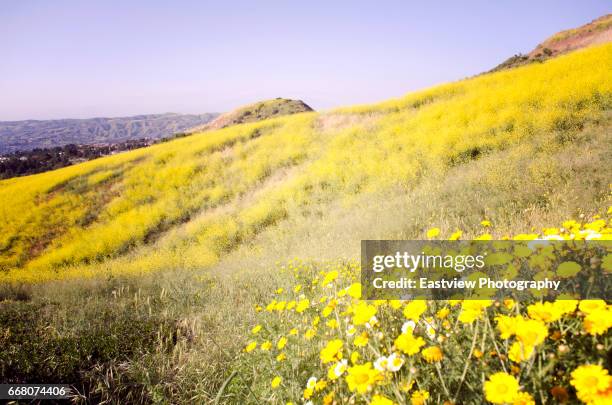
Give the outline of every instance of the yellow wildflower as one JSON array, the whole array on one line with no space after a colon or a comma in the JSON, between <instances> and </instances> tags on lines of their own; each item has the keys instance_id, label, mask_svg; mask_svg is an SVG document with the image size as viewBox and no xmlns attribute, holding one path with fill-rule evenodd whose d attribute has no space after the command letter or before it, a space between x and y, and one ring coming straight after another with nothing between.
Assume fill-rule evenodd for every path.
<instances>
[{"instance_id":1,"label":"yellow wildflower","mask_svg":"<svg viewBox=\"0 0 612 405\"><path fill-rule=\"evenodd\" d=\"M520 320L523 318L519 316L517 317L511 317L504 315L499 315L495 317L495 320L502 339L508 339L516 333L516 328Z\"/></svg>"},{"instance_id":2,"label":"yellow wildflower","mask_svg":"<svg viewBox=\"0 0 612 405\"><path fill-rule=\"evenodd\" d=\"M557 299L553 304L556 308L561 314L568 314L574 312L578 304L578 300L568 299Z\"/></svg>"},{"instance_id":3,"label":"yellow wildflower","mask_svg":"<svg viewBox=\"0 0 612 405\"><path fill-rule=\"evenodd\" d=\"M481 317L483 313L481 310L462 309L458 318L459 321L463 323L470 324Z\"/></svg>"},{"instance_id":4,"label":"yellow wildflower","mask_svg":"<svg viewBox=\"0 0 612 405\"><path fill-rule=\"evenodd\" d=\"M336 329L338 327L338 323L336 319L330 319L330 320L326 322L327 327L331 329Z\"/></svg>"},{"instance_id":5,"label":"yellow wildflower","mask_svg":"<svg viewBox=\"0 0 612 405\"><path fill-rule=\"evenodd\" d=\"M271 387L274 389L278 387L281 383L282 382L282 378L280 376L276 376L271 382Z\"/></svg>"},{"instance_id":6,"label":"yellow wildflower","mask_svg":"<svg viewBox=\"0 0 612 405\"><path fill-rule=\"evenodd\" d=\"M310 305L310 301L307 299L303 299L298 302L298 303L295 310L297 313L301 313L308 309Z\"/></svg>"},{"instance_id":7,"label":"yellow wildflower","mask_svg":"<svg viewBox=\"0 0 612 405\"><path fill-rule=\"evenodd\" d=\"M421 353L426 361L430 363L437 362L441 361L443 356L442 350L437 346L433 346L423 349Z\"/></svg>"},{"instance_id":8,"label":"yellow wildflower","mask_svg":"<svg viewBox=\"0 0 612 405\"><path fill-rule=\"evenodd\" d=\"M321 350L320 355L321 360L324 364L340 360L342 356L343 341L339 339L334 339L336 340L329 341L325 347Z\"/></svg>"},{"instance_id":9,"label":"yellow wildflower","mask_svg":"<svg viewBox=\"0 0 612 405\"><path fill-rule=\"evenodd\" d=\"M520 362L528 360L534 352L534 346L530 345L526 345L522 343L517 341L512 344L508 352L508 356L510 360L516 363L520 363Z\"/></svg>"},{"instance_id":10,"label":"yellow wildflower","mask_svg":"<svg viewBox=\"0 0 612 405\"><path fill-rule=\"evenodd\" d=\"M327 382L324 380L319 380L315 385L315 391L319 391L323 390L327 386Z\"/></svg>"},{"instance_id":11,"label":"yellow wildflower","mask_svg":"<svg viewBox=\"0 0 612 405\"><path fill-rule=\"evenodd\" d=\"M312 388L308 388L304 389L303 394L304 399L308 400L309 399L311 398L314 392L314 387Z\"/></svg>"},{"instance_id":12,"label":"yellow wildflower","mask_svg":"<svg viewBox=\"0 0 612 405\"><path fill-rule=\"evenodd\" d=\"M334 271L331 271L326 274L324 280L323 278L322 285L325 286L326 286L330 284L338 278L338 271Z\"/></svg>"},{"instance_id":13,"label":"yellow wildflower","mask_svg":"<svg viewBox=\"0 0 612 405\"><path fill-rule=\"evenodd\" d=\"M499 372L490 376L489 380L484 383L485 396L488 401L497 404L512 403L517 395L519 388L519 384L515 377L503 372Z\"/></svg>"},{"instance_id":14,"label":"yellow wildflower","mask_svg":"<svg viewBox=\"0 0 612 405\"><path fill-rule=\"evenodd\" d=\"M456 230L454 233L453 232L449 238L449 240L458 240L460 239L462 235L462 231L460 230Z\"/></svg>"},{"instance_id":15,"label":"yellow wildflower","mask_svg":"<svg viewBox=\"0 0 612 405\"><path fill-rule=\"evenodd\" d=\"M535 346L541 344L546 338L548 334L548 330L546 326L543 322L534 320L523 320L517 325L516 334L517 338L525 345L530 346Z\"/></svg>"},{"instance_id":16,"label":"yellow wildflower","mask_svg":"<svg viewBox=\"0 0 612 405\"><path fill-rule=\"evenodd\" d=\"M376 306L370 305L364 301L360 301L357 305L353 307L353 325L362 325L368 322L372 317L376 315L377 311Z\"/></svg>"},{"instance_id":17,"label":"yellow wildflower","mask_svg":"<svg viewBox=\"0 0 612 405\"><path fill-rule=\"evenodd\" d=\"M428 391L424 390L419 390L414 392L411 396L411 405L423 405L429 399L430 395Z\"/></svg>"},{"instance_id":18,"label":"yellow wildflower","mask_svg":"<svg viewBox=\"0 0 612 405\"><path fill-rule=\"evenodd\" d=\"M608 375L608 371L599 365L582 365L571 373L571 384L576 389L578 398L585 403L594 402L598 397L602 397L608 391L612 389L612 376Z\"/></svg>"},{"instance_id":19,"label":"yellow wildflower","mask_svg":"<svg viewBox=\"0 0 612 405\"><path fill-rule=\"evenodd\" d=\"M440 229L438 228L432 228L428 230L426 234L427 238L433 238L439 235L440 233Z\"/></svg>"},{"instance_id":20,"label":"yellow wildflower","mask_svg":"<svg viewBox=\"0 0 612 405\"><path fill-rule=\"evenodd\" d=\"M542 321L546 323L550 323L558 320L562 317L562 312L560 311L558 306L556 306L552 303L548 302L539 302L528 306L527 311L530 317L533 319Z\"/></svg>"},{"instance_id":21,"label":"yellow wildflower","mask_svg":"<svg viewBox=\"0 0 612 405\"><path fill-rule=\"evenodd\" d=\"M412 355L418 353L421 347L425 345L425 341L420 337L414 337L411 330L409 330L405 333L400 334L395 340L394 343L396 348L404 353L408 355Z\"/></svg>"},{"instance_id":22,"label":"yellow wildflower","mask_svg":"<svg viewBox=\"0 0 612 405\"><path fill-rule=\"evenodd\" d=\"M597 310L606 308L607 306L604 300L598 299L594 300L584 300L580 301L579 308L581 311L587 314Z\"/></svg>"},{"instance_id":23,"label":"yellow wildflower","mask_svg":"<svg viewBox=\"0 0 612 405\"><path fill-rule=\"evenodd\" d=\"M480 318L483 314L483 310L492 304L492 302L487 300L469 300L463 302L461 312L458 318L460 322L470 324L474 322L475 320Z\"/></svg>"},{"instance_id":24,"label":"yellow wildflower","mask_svg":"<svg viewBox=\"0 0 612 405\"><path fill-rule=\"evenodd\" d=\"M389 300L388 303L389 306L394 309L400 309L402 305L402 301L400 300Z\"/></svg>"},{"instance_id":25,"label":"yellow wildflower","mask_svg":"<svg viewBox=\"0 0 612 405\"><path fill-rule=\"evenodd\" d=\"M273 301L269 303L266 307L266 311L271 312L273 311L276 306L277 302L278 301L274 300Z\"/></svg>"},{"instance_id":26,"label":"yellow wildflower","mask_svg":"<svg viewBox=\"0 0 612 405\"><path fill-rule=\"evenodd\" d=\"M406 318L417 322L422 314L424 313L427 308L427 303L423 300L415 300L408 303L404 309L403 313Z\"/></svg>"},{"instance_id":27,"label":"yellow wildflower","mask_svg":"<svg viewBox=\"0 0 612 405\"><path fill-rule=\"evenodd\" d=\"M354 342L353 342L355 346L360 347L364 347L367 345L369 338L368 340L368 336L367 332L363 332L363 333L356 337L355 336Z\"/></svg>"},{"instance_id":28,"label":"yellow wildflower","mask_svg":"<svg viewBox=\"0 0 612 405\"><path fill-rule=\"evenodd\" d=\"M514 405L535 405L535 401L534 399L529 393L525 392L519 392L514 399L513 404Z\"/></svg>"},{"instance_id":29,"label":"yellow wildflower","mask_svg":"<svg viewBox=\"0 0 612 405\"><path fill-rule=\"evenodd\" d=\"M612 311L606 308L602 309L599 309L592 311L584 318L583 325L584 329L591 335L599 335L605 333L612 325Z\"/></svg>"},{"instance_id":30,"label":"yellow wildflower","mask_svg":"<svg viewBox=\"0 0 612 405\"><path fill-rule=\"evenodd\" d=\"M353 298L357 299L361 298L361 284L359 283L353 283L348 289L348 294Z\"/></svg>"},{"instance_id":31,"label":"yellow wildflower","mask_svg":"<svg viewBox=\"0 0 612 405\"><path fill-rule=\"evenodd\" d=\"M369 362L361 365L356 365L348 368L348 374L346 379L349 389L353 392L357 392L361 394L365 394L372 389L374 385L382 379L382 376L378 370L372 368L372 364Z\"/></svg>"},{"instance_id":32,"label":"yellow wildflower","mask_svg":"<svg viewBox=\"0 0 612 405\"><path fill-rule=\"evenodd\" d=\"M449 315L450 311L450 309L446 307L445 307L437 311L436 316L438 319L444 319Z\"/></svg>"}]
</instances>

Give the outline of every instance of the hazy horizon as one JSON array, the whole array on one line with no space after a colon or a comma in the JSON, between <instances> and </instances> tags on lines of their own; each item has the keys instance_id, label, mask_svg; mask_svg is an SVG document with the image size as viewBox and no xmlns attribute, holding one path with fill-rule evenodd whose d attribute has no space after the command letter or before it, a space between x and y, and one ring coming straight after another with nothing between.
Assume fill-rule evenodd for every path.
<instances>
[{"instance_id":1,"label":"hazy horizon","mask_svg":"<svg viewBox=\"0 0 612 405\"><path fill-rule=\"evenodd\" d=\"M582 25L610 11L609 3L595 0L580 2L563 1L496 3L483 2L408 5L402 2L316 2L307 6L283 2L252 3L236 1L226 4L185 1L176 2L138 1L127 4L115 0L95 4L72 1L30 2L8 1L0 4L0 35L2 39L0 73L0 121L128 116L169 112L191 114L227 111L258 100L280 97L300 99L318 110L345 105L376 102L440 83L456 80L488 70L514 54L529 51L555 32Z\"/></svg>"}]
</instances>

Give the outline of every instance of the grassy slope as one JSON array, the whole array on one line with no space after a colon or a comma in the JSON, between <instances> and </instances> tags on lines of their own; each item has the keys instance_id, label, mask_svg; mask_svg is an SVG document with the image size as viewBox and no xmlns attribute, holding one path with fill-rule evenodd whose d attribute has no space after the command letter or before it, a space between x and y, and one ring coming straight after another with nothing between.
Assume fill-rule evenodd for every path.
<instances>
[{"instance_id":1,"label":"grassy slope","mask_svg":"<svg viewBox=\"0 0 612 405\"><path fill-rule=\"evenodd\" d=\"M27 328L4 338L8 347L27 348L28 355L2 374L23 380L72 378L92 395L120 397L146 401L172 397L175 402L212 402L221 385L234 368L234 356L243 347L254 304L267 300L273 286L284 284L284 275L269 271L276 261L296 257L317 259L357 256L360 238L419 238L429 226L440 226L444 236L460 227L468 237L481 233L480 219L489 218L497 236L558 224L562 219L603 211L608 203L611 174L609 165L611 84L606 75L612 64L612 45L582 51L545 63L447 85L384 103L317 114L312 113L221 130L44 174L0 183L3 200L1 215L4 267L21 266L3 277L10 280L62 279L45 284L5 286L1 324L14 325L28 313ZM255 370L242 369L227 391L226 402L253 401L247 387ZM167 268L174 269L134 278L123 275ZM69 361L54 349L68 345ZM72 280L69 276L101 274L106 276ZM76 346L98 354L91 359Z\"/></svg>"},{"instance_id":2,"label":"grassy slope","mask_svg":"<svg viewBox=\"0 0 612 405\"><path fill-rule=\"evenodd\" d=\"M227 128L39 175L0 182L0 193L4 203L0 212L0 268L11 271L0 279L39 280L75 275L95 275L103 271L128 272L168 268L208 266L275 223L324 212L319 205L328 203L345 204L362 196L373 199L390 192L409 195L433 177L443 179L465 163L518 149L517 157L538 154L542 157L530 163L522 174L531 185L549 181L566 163L552 157L558 150L574 140L580 130L606 120L612 93L608 73L612 64L612 46L608 45L579 52L536 66L531 66L441 86L377 105L344 109L322 114L308 113ZM480 215L489 215L501 225L531 202L518 200L513 212L506 213L507 218L496 218L496 210L482 205ZM542 212L560 191L551 188L539 203ZM506 172L499 173L495 193L504 192ZM594 170L606 180L605 166ZM421 218L420 231L433 218ZM563 174L568 182L580 173ZM591 203L582 209L596 208ZM589 193L601 193L602 187ZM591 195L595 201L602 195Z\"/></svg>"}]
</instances>

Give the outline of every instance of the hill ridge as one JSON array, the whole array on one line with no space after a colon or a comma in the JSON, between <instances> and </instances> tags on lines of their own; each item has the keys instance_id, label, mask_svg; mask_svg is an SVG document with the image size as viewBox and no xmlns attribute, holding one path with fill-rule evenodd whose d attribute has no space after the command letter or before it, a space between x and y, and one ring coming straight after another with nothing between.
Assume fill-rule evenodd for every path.
<instances>
[{"instance_id":1,"label":"hill ridge","mask_svg":"<svg viewBox=\"0 0 612 405\"><path fill-rule=\"evenodd\" d=\"M591 46L612 42L612 14L607 14L579 27L565 30L558 32L539 44L531 51L526 54L515 54L488 72L493 72L516 67L535 62L540 62L580 49Z\"/></svg>"},{"instance_id":2,"label":"hill ridge","mask_svg":"<svg viewBox=\"0 0 612 405\"><path fill-rule=\"evenodd\" d=\"M224 128L229 126L258 121L276 117L304 112L310 112L314 110L301 100L295 100L278 97L273 99L259 101L239 107L229 112L223 113L208 123L187 130L186 132L191 133Z\"/></svg>"}]
</instances>

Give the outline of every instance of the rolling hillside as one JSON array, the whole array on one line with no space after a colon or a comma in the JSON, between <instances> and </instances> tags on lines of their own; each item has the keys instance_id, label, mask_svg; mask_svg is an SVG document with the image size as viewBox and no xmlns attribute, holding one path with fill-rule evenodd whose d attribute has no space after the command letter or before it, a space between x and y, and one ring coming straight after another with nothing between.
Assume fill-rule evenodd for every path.
<instances>
[{"instance_id":1,"label":"rolling hillside","mask_svg":"<svg viewBox=\"0 0 612 405\"><path fill-rule=\"evenodd\" d=\"M213 113L203 114L182 114L166 113L134 116L130 117L46 120L0 121L0 155L18 151L55 147L70 144L109 144L145 138L154 140L172 136L189 128L206 123L215 118L218 114Z\"/></svg>"},{"instance_id":2,"label":"rolling hillside","mask_svg":"<svg viewBox=\"0 0 612 405\"><path fill-rule=\"evenodd\" d=\"M490 202L464 207L448 207L459 215L451 221L447 213L445 229L452 230L457 219L491 214L506 229L525 227L530 221L510 223L508 218L526 210L556 216L600 208L609 191L602 185L610 178L609 165L604 164L609 132L611 45L604 45L573 53L541 64L444 85L376 105L346 108L322 114L305 113L217 130L43 174L0 182L0 194L4 202L0 211L1 280L22 279L34 281L103 272L136 272L173 267L209 266L274 225L299 218L323 215L332 204L348 204L359 197L380 199L386 193L413 195L434 177L444 183L451 174L474 165L494 161L498 163L477 182L494 193ZM494 200L505 192L512 196L512 203ZM542 187L523 197L524 187ZM423 228L425 223L410 229L410 234ZM572 160L562 157L574 150Z\"/></svg>"},{"instance_id":3,"label":"rolling hillside","mask_svg":"<svg viewBox=\"0 0 612 405\"><path fill-rule=\"evenodd\" d=\"M3 382L69 382L80 392L73 400L81 403L282 404L307 402L337 404L521 403L548 403L559 398L593 403L610 395L610 381L604 360L610 351L610 308L605 301L543 303L475 301L359 301L358 264L361 239L532 239L547 235L569 238L594 234L610 238L612 119L612 43L575 51L546 61L442 85L377 104L348 107L322 113L306 112L216 129L44 173L0 181L0 377ZM612 265L609 254L602 260L590 255L584 267L603 269Z\"/></svg>"}]
</instances>

